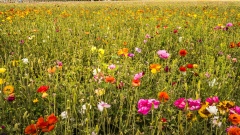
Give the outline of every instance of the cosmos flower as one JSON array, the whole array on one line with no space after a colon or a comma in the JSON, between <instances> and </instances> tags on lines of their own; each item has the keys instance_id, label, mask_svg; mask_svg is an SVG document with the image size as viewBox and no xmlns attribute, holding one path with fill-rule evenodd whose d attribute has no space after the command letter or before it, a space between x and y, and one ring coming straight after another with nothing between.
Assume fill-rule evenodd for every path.
<instances>
[{"instance_id":1,"label":"cosmos flower","mask_svg":"<svg viewBox=\"0 0 240 135\"><path fill-rule=\"evenodd\" d=\"M112 106L102 101L100 102L99 102L97 106L98 106L99 111L101 111L102 112L104 108L110 108Z\"/></svg>"},{"instance_id":2,"label":"cosmos flower","mask_svg":"<svg viewBox=\"0 0 240 135\"><path fill-rule=\"evenodd\" d=\"M178 99L174 102L174 106L178 108L179 109L183 110L185 108L186 104L186 99L184 98L180 98Z\"/></svg>"}]
</instances>

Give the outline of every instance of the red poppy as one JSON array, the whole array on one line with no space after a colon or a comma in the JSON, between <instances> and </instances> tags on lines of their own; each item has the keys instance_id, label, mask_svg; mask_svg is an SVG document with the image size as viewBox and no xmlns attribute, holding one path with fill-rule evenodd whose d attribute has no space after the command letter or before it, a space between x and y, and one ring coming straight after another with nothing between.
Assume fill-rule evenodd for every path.
<instances>
[{"instance_id":1,"label":"red poppy","mask_svg":"<svg viewBox=\"0 0 240 135\"><path fill-rule=\"evenodd\" d=\"M115 81L116 81L114 77L108 76L105 78L105 82L110 83L115 83Z\"/></svg>"},{"instance_id":2,"label":"red poppy","mask_svg":"<svg viewBox=\"0 0 240 135\"><path fill-rule=\"evenodd\" d=\"M240 42L239 43L238 41L237 46L240 47Z\"/></svg>"},{"instance_id":3,"label":"red poppy","mask_svg":"<svg viewBox=\"0 0 240 135\"><path fill-rule=\"evenodd\" d=\"M25 134L37 135L37 131L36 126L35 124L32 124L28 126L25 128Z\"/></svg>"},{"instance_id":4,"label":"red poppy","mask_svg":"<svg viewBox=\"0 0 240 135\"><path fill-rule=\"evenodd\" d=\"M40 117L37 122L36 125L36 127L42 130L42 132L48 132L48 122L43 120L45 119L42 117Z\"/></svg>"},{"instance_id":5,"label":"red poppy","mask_svg":"<svg viewBox=\"0 0 240 135\"><path fill-rule=\"evenodd\" d=\"M38 88L37 92L42 93L46 92L47 91L49 87L47 86L42 86Z\"/></svg>"},{"instance_id":6,"label":"red poppy","mask_svg":"<svg viewBox=\"0 0 240 135\"><path fill-rule=\"evenodd\" d=\"M48 116L47 120L49 125L51 125L57 123L58 119L57 118L54 114L50 114L52 115Z\"/></svg>"},{"instance_id":7,"label":"red poppy","mask_svg":"<svg viewBox=\"0 0 240 135\"><path fill-rule=\"evenodd\" d=\"M132 86L136 86L134 87L140 86L141 83L139 79L133 79L132 82Z\"/></svg>"},{"instance_id":8,"label":"red poppy","mask_svg":"<svg viewBox=\"0 0 240 135\"><path fill-rule=\"evenodd\" d=\"M193 68L193 64L187 64L187 68Z\"/></svg>"},{"instance_id":9,"label":"red poppy","mask_svg":"<svg viewBox=\"0 0 240 135\"><path fill-rule=\"evenodd\" d=\"M159 92L158 95L158 97L160 101L164 101L165 102L169 100L169 94L168 96L167 92Z\"/></svg>"},{"instance_id":10,"label":"red poppy","mask_svg":"<svg viewBox=\"0 0 240 135\"><path fill-rule=\"evenodd\" d=\"M186 72L186 67L182 66L178 69L182 72Z\"/></svg>"},{"instance_id":11,"label":"red poppy","mask_svg":"<svg viewBox=\"0 0 240 135\"><path fill-rule=\"evenodd\" d=\"M52 131L55 127L55 125L50 125L48 128L48 132Z\"/></svg>"},{"instance_id":12,"label":"red poppy","mask_svg":"<svg viewBox=\"0 0 240 135\"><path fill-rule=\"evenodd\" d=\"M187 55L187 51L185 49L181 49L179 52L180 56L186 56Z\"/></svg>"}]
</instances>

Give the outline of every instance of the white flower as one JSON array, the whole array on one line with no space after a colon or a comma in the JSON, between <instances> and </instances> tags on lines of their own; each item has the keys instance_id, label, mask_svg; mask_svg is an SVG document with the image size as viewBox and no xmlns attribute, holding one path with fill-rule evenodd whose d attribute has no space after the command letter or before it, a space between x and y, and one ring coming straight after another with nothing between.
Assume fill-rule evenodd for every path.
<instances>
[{"instance_id":1,"label":"white flower","mask_svg":"<svg viewBox=\"0 0 240 135\"><path fill-rule=\"evenodd\" d=\"M101 72L101 69L97 68L99 69L94 69L93 72L94 77L96 75L100 72Z\"/></svg>"},{"instance_id":2,"label":"white flower","mask_svg":"<svg viewBox=\"0 0 240 135\"><path fill-rule=\"evenodd\" d=\"M218 110L216 106L210 106L206 108L209 112L210 113L216 115Z\"/></svg>"},{"instance_id":3,"label":"white flower","mask_svg":"<svg viewBox=\"0 0 240 135\"><path fill-rule=\"evenodd\" d=\"M25 65L26 64L29 62L28 59L29 58L23 58L22 61Z\"/></svg>"},{"instance_id":4,"label":"white flower","mask_svg":"<svg viewBox=\"0 0 240 135\"><path fill-rule=\"evenodd\" d=\"M91 105L89 104L84 104L82 107L81 111L79 112L82 113L84 114L87 109L91 109Z\"/></svg>"},{"instance_id":5,"label":"white flower","mask_svg":"<svg viewBox=\"0 0 240 135\"><path fill-rule=\"evenodd\" d=\"M63 119L69 118L68 117L67 111L65 111L61 113L62 120Z\"/></svg>"},{"instance_id":6,"label":"white flower","mask_svg":"<svg viewBox=\"0 0 240 135\"><path fill-rule=\"evenodd\" d=\"M215 78L211 81L209 81L209 86L212 87L215 85L219 84L217 83Z\"/></svg>"},{"instance_id":7,"label":"white flower","mask_svg":"<svg viewBox=\"0 0 240 135\"><path fill-rule=\"evenodd\" d=\"M179 42L182 42L183 37L179 37Z\"/></svg>"},{"instance_id":8,"label":"white flower","mask_svg":"<svg viewBox=\"0 0 240 135\"><path fill-rule=\"evenodd\" d=\"M218 116L214 116L212 119L212 123L214 127L216 126L221 127L222 122L220 120L219 122L219 117Z\"/></svg>"},{"instance_id":9,"label":"white flower","mask_svg":"<svg viewBox=\"0 0 240 135\"><path fill-rule=\"evenodd\" d=\"M104 108L110 108L112 106L102 101L97 104L99 105L97 105L99 110L102 111L103 111Z\"/></svg>"}]
</instances>

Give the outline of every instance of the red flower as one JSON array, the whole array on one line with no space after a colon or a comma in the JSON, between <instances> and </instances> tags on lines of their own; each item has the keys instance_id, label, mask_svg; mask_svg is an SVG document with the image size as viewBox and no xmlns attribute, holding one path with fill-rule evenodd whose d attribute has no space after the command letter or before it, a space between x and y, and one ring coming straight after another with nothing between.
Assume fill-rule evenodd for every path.
<instances>
[{"instance_id":1,"label":"red flower","mask_svg":"<svg viewBox=\"0 0 240 135\"><path fill-rule=\"evenodd\" d=\"M186 67L182 66L178 69L182 72L186 72Z\"/></svg>"},{"instance_id":2,"label":"red flower","mask_svg":"<svg viewBox=\"0 0 240 135\"><path fill-rule=\"evenodd\" d=\"M48 122L43 120L45 119L42 117L40 117L37 122L36 125L36 127L42 130L42 132L48 132Z\"/></svg>"},{"instance_id":3,"label":"red flower","mask_svg":"<svg viewBox=\"0 0 240 135\"><path fill-rule=\"evenodd\" d=\"M48 116L47 120L49 125L51 125L57 123L58 119L57 118L54 114L50 114L52 115Z\"/></svg>"},{"instance_id":4,"label":"red flower","mask_svg":"<svg viewBox=\"0 0 240 135\"><path fill-rule=\"evenodd\" d=\"M176 29L174 29L173 33L178 33L178 30Z\"/></svg>"},{"instance_id":5,"label":"red flower","mask_svg":"<svg viewBox=\"0 0 240 135\"><path fill-rule=\"evenodd\" d=\"M132 86L136 86L134 87L140 86L141 83L139 79L133 79L132 82Z\"/></svg>"},{"instance_id":6,"label":"red flower","mask_svg":"<svg viewBox=\"0 0 240 135\"><path fill-rule=\"evenodd\" d=\"M240 47L240 42L239 43L238 41L237 46Z\"/></svg>"},{"instance_id":7,"label":"red flower","mask_svg":"<svg viewBox=\"0 0 240 135\"><path fill-rule=\"evenodd\" d=\"M158 95L158 97L160 101L164 101L165 102L169 100L169 94L168 96L167 92L159 92Z\"/></svg>"},{"instance_id":8,"label":"red flower","mask_svg":"<svg viewBox=\"0 0 240 135\"><path fill-rule=\"evenodd\" d=\"M179 52L180 56L186 56L187 52L185 49L181 49Z\"/></svg>"},{"instance_id":9,"label":"red flower","mask_svg":"<svg viewBox=\"0 0 240 135\"><path fill-rule=\"evenodd\" d=\"M193 64L187 64L187 68L193 68Z\"/></svg>"},{"instance_id":10,"label":"red flower","mask_svg":"<svg viewBox=\"0 0 240 135\"><path fill-rule=\"evenodd\" d=\"M25 128L25 134L37 135L37 130L35 124L32 124L28 126Z\"/></svg>"},{"instance_id":11,"label":"red flower","mask_svg":"<svg viewBox=\"0 0 240 135\"><path fill-rule=\"evenodd\" d=\"M42 93L46 92L47 91L49 87L47 86L42 86L38 88L37 92Z\"/></svg>"}]
</instances>

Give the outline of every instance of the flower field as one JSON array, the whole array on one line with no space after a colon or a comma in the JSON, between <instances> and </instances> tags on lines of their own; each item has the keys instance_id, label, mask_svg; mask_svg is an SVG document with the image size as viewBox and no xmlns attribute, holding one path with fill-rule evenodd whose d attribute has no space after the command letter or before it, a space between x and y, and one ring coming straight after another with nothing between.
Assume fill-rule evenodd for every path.
<instances>
[{"instance_id":1,"label":"flower field","mask_svg":"<svg viewBox=\"0 0 240 135\"><path fill-rule=\"evenodd\" d=\"M24 134L37 135L162 135L240 135L240 62L240 3L231 2L153 2L83 2L0 4L0 127L0 135L20 135Z\"/></svg>"}]
</instances>

